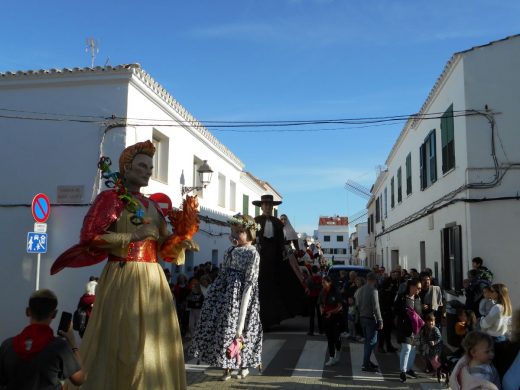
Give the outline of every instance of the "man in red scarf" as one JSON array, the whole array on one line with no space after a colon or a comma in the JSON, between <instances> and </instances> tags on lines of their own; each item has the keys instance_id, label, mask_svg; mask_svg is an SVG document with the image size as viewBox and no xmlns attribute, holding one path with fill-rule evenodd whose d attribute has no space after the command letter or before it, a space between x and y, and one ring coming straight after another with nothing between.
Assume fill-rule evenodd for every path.
<instances>
[{"instance_id":1,"label":"man in red scarf","mask_svg":"<svg viewBox=\"0 0 520 390\"><path fill-rule=\"evenodd\" d=\"M0 388L9 390L14 389L61 389L61 381L68 379L75 385L80 385L85 381L77 346L74 339L74 335L71 327L65 332L59 331L64 338L54 336L53 331L50 325L57 313L57 297L52 291L44 289L36 291L30 296L29 305L26 309L26 314L30 319L30 325L24 328L22 332L16 336L5 340L0 347Z\"/></svg>"}]
</instances>

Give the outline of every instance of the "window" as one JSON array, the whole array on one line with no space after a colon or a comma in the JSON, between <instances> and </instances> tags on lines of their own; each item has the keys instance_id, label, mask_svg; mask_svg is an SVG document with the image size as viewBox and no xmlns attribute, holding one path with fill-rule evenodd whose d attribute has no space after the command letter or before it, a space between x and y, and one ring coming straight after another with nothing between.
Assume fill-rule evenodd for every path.
<instances>
[{"instance_id":1,"label":"window","mask_svg":"<svg viewBox=\"0 0 520 390\"><path fill-rule=\"evenodd\" d=\"M370 221L371 231L373 234L375 230L374 227L374 216L372 213L370 216Z\"/></svg>"},{"instance_id":2,"label":"window","mask_svg":"<svg viewBox=\"0 0 520 390\"><path fill-rule=\"evenodd\" d=\"M339 235L336 237L338 243L339 242L343 242L344 240L344 236L340 235Z\"/></svg>"},{"instance_id":3,"label":"window","mask_svg":"<svg viewBox=\"0 0 520 390\"><path fill-rule=\"evenodd\" d=\"M212 264L216 267L218 267L218 262L219 258L218 253L218 249L212 249Z\"/></svg>"},{"instance_id":4,"label":"window","mask_svg":"<svg viewBox=\"0 0 520 390\"><path fill-rule=\"evenodd\" d=\"M424 143L420 146L420 167L421 187L421 191L433 184L437 179L436 154L436 134L434 128L428 135L425 139Z\"/></svg>"},{"instance_id":5,"label":"window","mask_svg":"<svg viewBox=\"0 0 520 390\"><path fill-rule=\"evenodd\" d=\"M236 183L232 181L230 181L230 202L229 207L231 211L236 211Z\"/></svg>"},{"instance_id":6,"label":"window","mask_svg":"<svg viewBox=\"0 0 520 390\"><path fill-rule=\"evenodd\" d=\"M341 250L341 254L347 254L347 249L346 248L342 248Z\"/></svg>"},{"instance_id":7,"label":"window","mask_svg":"<svg viewBox=\"0 0 520 390\"><path fill-rule=\"evenodd\" d=\"M255 205L255 217L259 216L260 214L260 207Z\"/></svg>"},{"instance_id":8,"label":"window","mask_svg":"<svg viewBox=\"0 0 520 390\"><path fill-rule=\"evenodd\" d=\"M225 207L226 191L226 177L223 175L219 173L218 176L218 183L219 187L218 198L218 205L221 207Z\"/></svg>"},{"instance_id":9,"label":"window","mask_svg":"<svg viewBox=\"0 0 520 390\"><path fill-rule=\"evenodd\" d=\"M402 200L402 170L400 166L397 171L397 201L399 204Z\"/></svg>"},{"instance_id":10,"label":"window","mask_svg":"<svg viewBox=\"0 0 520 390\"><path fill-rule=\"evenodd\" d=\"M243 202L242 215L249 215L249 196L244 194L243 195Z\"/></svg>"},{"instance_id":11,"label":"window","mask_svg":"<svg viewBox=\"0 0 520 390\"><path fill-rule=\"evenodd\" d=\"M160 181L167 184L168 180L168 165L169 141L168 137L155 130L154 129L152 138L152 142L156 150L153 159L153 167L152 178L155 180Z\"/></svg>"},{"instance_id":12,"label":"window","mask_svg":"<svg viewBox=\"0 0 520 390\"><path fill-rule=\"evenodd\" d=\"M278 218L278 209L275 208L273 211L273 214L275 218Z\"/></svg>"},{"instance_id":13,"label":"window","mask_svg":"<svg viewBox=\"0 0 520 390\"><path fill-rule=\"evenodd\" d=\"M386 220L387 216L387 189L385 186L384 193L384 217Z\"/></svg>"},{"instance_id":14,"label":"window","mask_svg":"<svg viewBox=\"0 0 520 390\"><path fill-rule=\"evenodd\" d=\"M406 158L406 194L409 195L412 193L412 182L411 163L411 153L409 153Z\"/></svg>"},{"instance_id":15,"label":"window","mask_svg":"<svg viewBox=\"0 0 520 390\"><path fill-rule=\"evenodd\" d=\"M378 196L376 199L376 223L380 222L380 199Z\"/></svg>"},{"instance_id":16,"label":"window","mask_svg":"<svg viewBox=\"0 0 520 390\"><path fill-rule=\"evenodd\" d=\"M455 160L454 137L454 126L453 107L453 103L446 111L443 115L441 119L441 130L442 152L442 170L444 174L455 167Z\"/></svg>"},{"instance_id":17,"label":"window","mask_svg":"<svg viewBox=\"0 0 520 390\"><path fill-rule=\"evenodd\" d=\"M441 233L442 247L442 272L443 278L442 283L444 288L449 290L458 291L462 290L463 284L462 257L461 225L456 225L442 229Z\"/></svg>"},{"instance_id":18,"label":"window","mask_svg":"<svg viewBox=\"0 0 520 390\"><path fill-rule=\"evenodd\" d=\"M325 235L324 238L324 242L330 242L330 236L329 235Z\"/></svg>"},{"instance_id":19,"label":"window","mask_svg":"<svg viewBox=\"0 0 520 390\"><path fill-rule=\"evenodd\" d=\"M395 204L394 189L394 177L392 177L391 180L391 186L390 184L391 190L391 208L394 208Z\"/></svg>"}]
</instances>

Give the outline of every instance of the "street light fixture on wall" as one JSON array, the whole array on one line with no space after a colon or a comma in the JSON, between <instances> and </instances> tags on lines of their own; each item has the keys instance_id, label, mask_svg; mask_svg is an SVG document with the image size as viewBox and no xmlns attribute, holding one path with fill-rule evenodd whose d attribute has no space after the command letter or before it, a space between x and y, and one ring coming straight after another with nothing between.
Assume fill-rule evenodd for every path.
<instances>
[{"instance_id":1,"label":"street light fixture on wall","mask_svg":"<svg viewBox=\"0 0 520 390\"><path fill-rule=\"evenodd\" d=\"M207 160L203 160L203 162L197 170L199 176L200 182L203 185L199 186L187 187L185 185L184 172L182 171L180 179L181 189L181 194L184 195L195 190L199 191L207 187L207 186L211 181L213 171L209 165L208 166Z\"/></svg>"}]
</instances>

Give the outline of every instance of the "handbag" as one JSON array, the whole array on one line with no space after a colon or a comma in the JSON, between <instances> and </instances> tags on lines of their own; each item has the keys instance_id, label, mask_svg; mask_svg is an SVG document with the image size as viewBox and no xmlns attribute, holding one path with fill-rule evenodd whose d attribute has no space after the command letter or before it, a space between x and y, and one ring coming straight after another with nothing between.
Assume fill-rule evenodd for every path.
<instances>
[{"instance_id":1,"label":"handbag","mask_svg":"<svg viewBox=\"0 0 520 390\"><path fill-rule=\"evenodd\" d=\"M239 365L240 365L241 358L240 357L240 352L243 347L243 340L240 338L236 339L234 339L230 346L227 347L226 351L226 355L228 359L232 359L235 358L238 366Z\"/></svg>"},{"instance_id":2,"label":"handbag","mask_svg":"<svg viewBox=\"0 0 520 390\"><path fill-rule=\"evenodd\" d=\"M406 311L411 322L413 334L417 335L418 334L425 323L424 321L416 311L410 307L406 307Z\"/></svg>"},{"instance_id":3,"label":"handbag","mask_svg":"<svg viewBox=\"0 0 520 390\"><path fill-rule=\"evenodd\" d=\"M437 370L441 365L441 363L438 355L436 355L430 359L430 363L433 369Z\"/></svg>"}]
</instances>

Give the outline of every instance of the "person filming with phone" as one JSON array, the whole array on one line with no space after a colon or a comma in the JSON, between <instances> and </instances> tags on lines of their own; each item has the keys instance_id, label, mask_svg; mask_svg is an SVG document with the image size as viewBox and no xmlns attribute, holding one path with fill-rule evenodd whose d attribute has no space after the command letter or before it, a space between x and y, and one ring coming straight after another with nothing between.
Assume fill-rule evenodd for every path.
<instances>
[{"instance_id":1,"label":"person filming with phone","mask_svg":"<svg viewBox=\"0 0 520 390\"><path fill-rule=\"evenodd\" d=\"M55 337L50 324L56 316L58 301L56 296L50 289L40 289L31 294L26 312L30 323L21 333L4 341L0 347L0 389L4 390L25 389L62 389L62 381L68 379L75 385L79 386L84 383L85 378L77 346L72 328L70 313L63 311L58 332L60 337Z\"/></svg>"}]
</instances>

